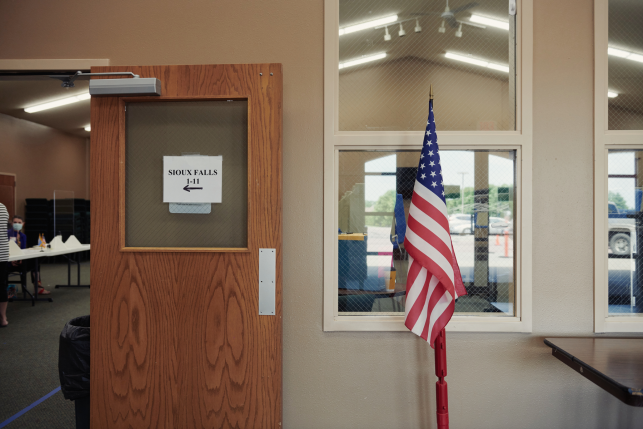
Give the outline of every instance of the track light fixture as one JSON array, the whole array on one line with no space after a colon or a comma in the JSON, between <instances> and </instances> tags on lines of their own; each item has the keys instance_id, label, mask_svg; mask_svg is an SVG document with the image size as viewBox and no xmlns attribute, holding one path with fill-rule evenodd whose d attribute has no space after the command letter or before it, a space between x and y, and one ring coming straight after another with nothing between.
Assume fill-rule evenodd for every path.
<instances>
[{"instance_id":1,"label":"track light fixture","mask_svg":"<svg viewBox=\"0 0 643 429\"><path fill-rule=\"evenodd\" d=\"M441 33L445 33L445 21L443 20L440 27L439 26L438 32Z\"/></svg>"},{"instance_id":2,"label":"track light fixture","mask_svg":"<svg viewBox=\"0 0 643 429\"><path fill-rule=\"evenodd\" d=\"M391 36L388 29L388 26L386 26L385 29L384 41L389 41L391 40Z\"/></svg>"},{"instance_id":3,"label":"track light fixture","mask_svg":"<svg viewBox=\"0 0 643 429\"><path fill-rule=\"evenodd\" d=\"M462 24L461 22L458 29L455 33L455 36L459 38L462 37Z\"/></svg>"},{"instance_id":4,"label":"track light fixture","mask_svg":"<svg viewBox=\"0 0 643 429\"><path fill-rule=\"evenodd\" d=\"M416 24L415 29L414 29L416 33L420 33L422 30L422 28L419 23L419 19L416 19Z\"/></svg>"},{"instance_id":5,"label":"track light fixture","mask_svg":"<svg viewBox=\"0 0 643 429\"><path fill-rule=\"evenodd\" d=\"M405 30L403 28L402 23L400 23L400 27L398 35L400 36L398 37L404 37L406 34Z\"/></svg>"}]
</instances>

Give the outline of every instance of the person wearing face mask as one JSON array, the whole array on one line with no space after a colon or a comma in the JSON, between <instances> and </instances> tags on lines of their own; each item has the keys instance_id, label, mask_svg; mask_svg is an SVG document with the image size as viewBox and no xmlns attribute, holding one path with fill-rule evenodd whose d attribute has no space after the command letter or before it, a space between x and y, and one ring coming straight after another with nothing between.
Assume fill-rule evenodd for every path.
<instances>
[{"instance_id":1,"label":"person wearing face mask","mask_svg":"<svg viewBox=\"0 0 643 429\"><path fill-rule=\"evenodd\" d=\"M33 270L33 265L31 260L26 260L24 261L20 260L11 262L11 266L9 268L10 272L18 272L22 274L31 271L31 277L33 285L37 283L39 288L38 293L42 295L50 294L50 292L44 289L40 281L40 273ZM22 249L26 249L27 245L27 240L25 235L22 230L24 226L24 219L20 216L17 215L13 217L12 222L8 231L8 237L9 241L14 241Z\"/></svg>"}]
</instances>

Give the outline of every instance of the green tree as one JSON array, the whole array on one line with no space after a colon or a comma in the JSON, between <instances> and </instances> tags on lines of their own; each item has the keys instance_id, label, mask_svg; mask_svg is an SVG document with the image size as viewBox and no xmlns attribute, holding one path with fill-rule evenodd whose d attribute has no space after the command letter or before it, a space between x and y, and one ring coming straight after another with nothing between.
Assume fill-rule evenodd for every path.
<instances>
[{"instance_id":1,"label":"green tree","mask_svg":"<svg viewBox=\"0 0 643 429\"><path fill-rule=\"evenodd\" d=\"M498 188L513 188L513 185L508 185L504 184L500 186L492 185L489 186L489 208L489 216L504 217L506 211L513 213L513 201L498 201ZM464 196L464 214L470 214L474 213L475 201L473 187L465 187L463 192ZM462 213L462 200L459 196L455 198L447 198L446 202L449 215Z\"/></svg>"},{"instance_id":2,"label":"green tree","mask_svg":"<svg viewBox=\"0 0 643 429\"><path fill-rule=\"evenodd\" d=\"M366 224L369 226L390 226L392 222L392 212L394 211L395 204L396 198L396 190L390 190L381 195L380 197L373 206L375 212L390 212L391 215L387 216L366 216Z\"/></svg>"},{"instance_id":3,"label":"green tree","mask_svg":"<svg viewBox=\"0 0 643 429\"><path fill-rule=\"evenodd\" d=\"M609 202L613 202L619 210L629 210L631 209L627 204L626 200L624 198L620 193L616 192L608 191L608 200Z\"/></svg>"}]
</instances>

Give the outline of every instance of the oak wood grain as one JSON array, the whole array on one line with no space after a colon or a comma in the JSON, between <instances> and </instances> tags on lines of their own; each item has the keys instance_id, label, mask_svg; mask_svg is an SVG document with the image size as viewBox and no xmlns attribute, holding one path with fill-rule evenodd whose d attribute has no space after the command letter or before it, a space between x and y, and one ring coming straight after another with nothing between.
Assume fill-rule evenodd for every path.
<instances>
[{"instance_id":1,"label":"oak wood grain","mask_svg":"<svg viewBox=\"0 0 643 429\"><path fill-rule=\"evenodd\" d=\"M162 81L164 97L228 97L249 98L249 182L248 251L191 252L169 251L122 252L119 194L121 167L120 127L121 100L117 97L93 97L91 106L92 146L91 155L92 243L91 280L92 284L91 401L91 420L94 428L277 428L281 426L282 406L282 72L280 64L105 67L92 68L93 72L131 71L143 77L157 77ZM258 316L258 248L277 248L276 316Z\"/></svg>"}]
</instances>

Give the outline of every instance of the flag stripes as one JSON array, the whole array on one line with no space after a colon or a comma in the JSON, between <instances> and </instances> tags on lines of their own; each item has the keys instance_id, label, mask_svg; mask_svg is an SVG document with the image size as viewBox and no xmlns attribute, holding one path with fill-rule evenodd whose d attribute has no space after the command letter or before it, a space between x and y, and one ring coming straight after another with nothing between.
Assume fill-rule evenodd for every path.
<instances>
[{"instance_id":1,"label":"flag stripes","mask_svg":"<svg viewBox=\"0 0 643 429\"><path fill-rule=\"evenodd\" d=\"M435 339L453 315L455 300L458 296L466 294L455 255L449 230L448 217L444 192L433 110L431 100L428 122L410 207L404 246L408 253L409 257L405 311L405 324L408 329L434 346Z\"/></svg>"}]
</instances>

